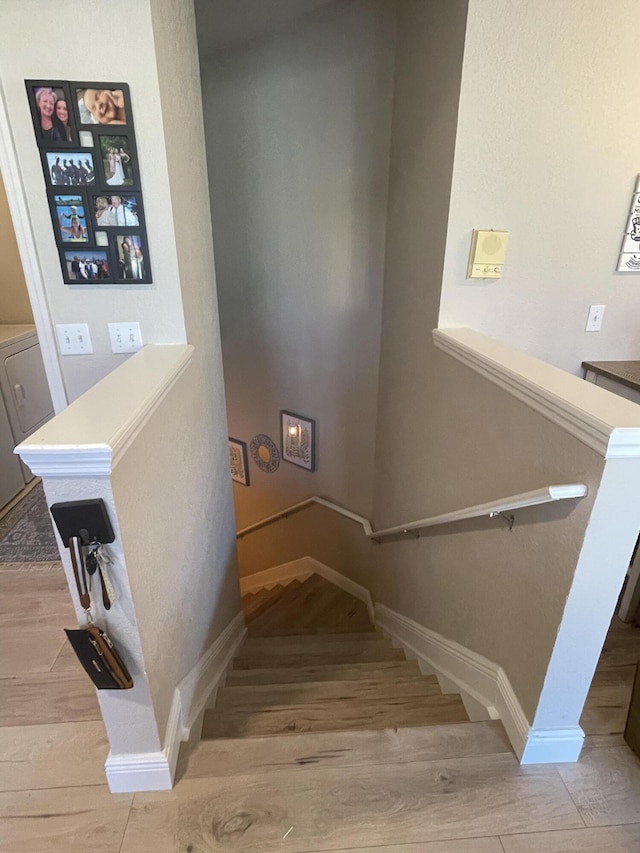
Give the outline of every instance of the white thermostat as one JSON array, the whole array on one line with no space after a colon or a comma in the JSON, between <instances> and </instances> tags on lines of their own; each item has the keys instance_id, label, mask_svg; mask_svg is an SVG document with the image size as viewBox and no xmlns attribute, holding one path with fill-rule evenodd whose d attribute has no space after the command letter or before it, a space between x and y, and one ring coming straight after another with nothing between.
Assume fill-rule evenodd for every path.
<instances>
[{"instance_id":1,"label":"white thermostat","mask_svg":"<svg viewBox=\"0 0 640 853\"><path fill-rule=\"evenodd\" d=\"M467 273L467 278L473 278L496 279L501 277L505 259L509 232L496 230L484 230L474 229L473 233Z\"/></svg>"}]
</instances>

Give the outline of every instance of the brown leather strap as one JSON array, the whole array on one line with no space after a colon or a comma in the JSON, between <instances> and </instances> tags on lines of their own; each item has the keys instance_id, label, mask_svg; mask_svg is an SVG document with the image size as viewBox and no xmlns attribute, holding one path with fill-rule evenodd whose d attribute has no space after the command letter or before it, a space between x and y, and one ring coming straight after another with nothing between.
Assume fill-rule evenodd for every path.
<instances>
[{"instance_id":1,"label":"brown leather strap","mask_svg":"<svg viewBox=\"0 0 640 853\"><path fill-rule=\"evenodd\" d=\"M69 547L74 574L80 603L84 610L89 610L91 605L90 595L88 590L86 573L81 551L81 540L77 537L71 537L69 541Z\"/></svg>"}]
</instances>

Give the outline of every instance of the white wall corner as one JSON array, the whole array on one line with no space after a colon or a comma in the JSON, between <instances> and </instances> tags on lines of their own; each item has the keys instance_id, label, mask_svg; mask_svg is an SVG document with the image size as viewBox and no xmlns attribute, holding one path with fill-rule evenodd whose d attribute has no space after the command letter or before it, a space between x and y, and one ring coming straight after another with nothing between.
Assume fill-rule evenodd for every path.
<instances>
[{"instance_id":1,"label":"white wall corner","mask_svg":"<svg viewBox=\"0 0 640 853\"><path fill-rule=\"evenodd\" d=\"M177 702L174 696L174 704L179 707L180 740L185 741L189 738L192 727L205 707L211 693L217 689L247 633L244 617L244 613L240 611L219 636L209 647L189 673L183 678L176 688ZM166 749L170 732L168 725L164 744Z\"/></svg>"},{"instance_id":2,"label":"white wall corner","mask_svg":"<svg viewBox=\"0 0 640 853\"><path fill-rule=\"evenodd\" d=\"M531 727L502 668L482 656L394 611L379 604L375 604L376 626L417 659L422 669L433 671L449 693L457 686L471 720L490 719L500 719L518 757L523 755Z\"/></svg>"}]
</instances>

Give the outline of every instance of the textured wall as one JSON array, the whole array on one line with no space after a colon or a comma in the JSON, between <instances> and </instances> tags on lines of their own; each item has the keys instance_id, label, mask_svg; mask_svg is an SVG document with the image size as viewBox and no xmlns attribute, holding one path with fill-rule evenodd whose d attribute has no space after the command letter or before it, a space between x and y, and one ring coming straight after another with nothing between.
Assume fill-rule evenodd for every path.
<instances>
[{"instance_id":1,"label":"textured wall","mask_svg":"<svg viewBox=\"0 0 640 853\"><path fill-rule=\"evenodd\" d=\"M60 360L70 400L75 398L118 365L125 357L111 354L107 325L109 321L140 320L144 343L182 343L186 340L181 302L178 269L162 126L164 106L159 92L148 0L132 3L125 0L114 0L104 18L90 0L57 0L54 15L47 0L25 0L19 4L0 2L0 80L4 93L44 279L52 322L89 322L95 353L90 356L68 356ZM64 286L46 198L44 181L24 83L24 78L102 80L106 76L130 84L135 122L150 253L155 284L99 287ZM117 30L117 60L109 62L109 49L64 50L51 47L68 43L71 21L102 21L127 22Z\"/></svg>"},{"instance_id":2,"label":"textured wall","mask_svg":"<svg viewBox=\"0 0 640 853\"><path fill-rule=\"evenodd\" d=\"M356 0L334 4L304 16L281 33L218 55L203 67L203 89L230 435L246 441L259 432L267 433L280 445L279 410L284 408L317 418L319 427L319 468L314 475L283 461L275 474L264 474L250 461L252 488L234 486L239 527L311 494L324 493L366 514L371 504L393 68L394 8L385 0Z\"/></svg>"},{"instance_id":3,"label":"textured wall","mask_svg":"<svg viewBox=\"0 0 640 853\"><path fill-rule=\"evenodd\" d=\"M637 84L638 73L637 0L519 0L470 0L440 322L440 327L466 325L505 341L577 374L582 360L640 358L640 275L614 273L632 191L640 168L637 143L640 136ZM498 282L469 282L465 277L472 228L505 228L511 233L504 277ZM590 303L607 304L603 330L598 334L584 332Z\"/></svg>"},{"instance_id":4,"label":"textured wall","mask_svg":"<svg viewBox=\"0 0 640 853\"><path fill-rule=\"evenodd\" d=\"M1 175L0 176L0 324L28 324L33 323L33 318L21 262L16 243L15 236Z\"/></svg>"}]
</instances>

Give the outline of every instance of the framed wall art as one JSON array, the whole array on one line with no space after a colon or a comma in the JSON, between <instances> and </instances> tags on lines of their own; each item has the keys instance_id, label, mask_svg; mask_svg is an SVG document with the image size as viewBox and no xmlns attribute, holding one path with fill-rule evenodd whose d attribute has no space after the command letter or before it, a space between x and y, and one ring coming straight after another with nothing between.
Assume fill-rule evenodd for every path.
<instances>
[{"instance_id":1,"label":"framed wall art","mask_svg":"<svg viewBox=\"0 0 640 853\"><path fill-rule=\"evenodd\" d=\"M255 463L260 470L265 473L274 473L278 468L280 464L280 454L277 447L270 437L264 434L258 434L250 441L250 449L251 455Z\"/></svg>"},{"instance_id":2,"label":"framed wall art","mask_svg":"<svg viewBox=\"0 0 640 853\"><path fill-rule=\"evenodd\" d=\"M229 448L232 480L246 486L250 485L247 447L246 443L229 437Z\"/></svg>"},{"instance_id":3,"label":"framed wall art","mask_svg":"<svg viewBox=\"0 0 640 853\"><path fill-rule=\"evenodd\" d=\"M281 410L281 436L282 456L283 460L299 466L311 472L316 471L316 420L287 411Z\"/></svg>"},{"instance_id":4,"label":"framed wall art","mask_svg":"<svg viewBox=\"0 0 640 853\"><path fill-rule=\"evenodd\" d=\"M104 83L51 80L26 80L26 85L36 139L40 152L55 240L58 248L64 283L72 285L121 285L148 284L152 282L137 150L129 88L125 83L110 82Z\"/></svg>"}]
</instances>

